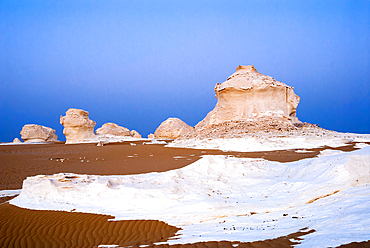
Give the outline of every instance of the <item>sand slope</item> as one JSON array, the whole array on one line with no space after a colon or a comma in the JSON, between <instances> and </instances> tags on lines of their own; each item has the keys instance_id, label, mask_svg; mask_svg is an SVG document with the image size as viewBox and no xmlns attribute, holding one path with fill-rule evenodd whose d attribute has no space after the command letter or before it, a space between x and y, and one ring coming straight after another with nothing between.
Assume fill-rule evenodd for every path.
<instances>
[{"instance_id":1,"label":"sand slope","mask_svg":"<svg viewBox=\"0 0 370 248\"><path fill-rule=\"evenodd\" d=\"M79 213L74 213L59 211L39 211L24 209L5 203L0 205L0 247L64 247L68 248L87 247L92 247L103 244L130 245L134 245L149 244L154 242L165 241L170 237L175 235L179 228L168 225L160 221L150 220L116 221L107 221L114 216Z\"/></svg>"}]
</instances>

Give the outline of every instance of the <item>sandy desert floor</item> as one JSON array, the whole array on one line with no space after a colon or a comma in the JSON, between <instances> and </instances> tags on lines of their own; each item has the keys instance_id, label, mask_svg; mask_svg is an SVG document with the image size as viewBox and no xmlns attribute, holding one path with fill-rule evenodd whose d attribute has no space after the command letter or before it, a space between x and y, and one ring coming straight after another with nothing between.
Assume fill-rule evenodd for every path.
<instances>
[{"instance_id":1,"label":"sandy desert floor","mask_svg":"<svg viewBox=\"0 0 370 248\"><path fill-rule=\"evenodd\" d=\"M263 158L270 161L289 162L317 156L321 152L329 147L309 149L304 153L298 153L293 150L262 152L224 152L217 150L210 150L175 148L169 148L158 144L144 145L142 141L109 144L99 148L94 144L84 144L66 145L62 143L50 144L4 145L0 146L0 190L13 190L22 188L22 182L28 177L38 175L50 175L58 173L71 173L95 175L126 175L153 172L163 172L184 167L198 160L204 155L228 155L245 158ZM155 242L165 241L169 238L175 236L179 228L156 220L138 220L108 221L113 216L82 213L22 209L6 202L15 196L0 197L0 247L94 247L102 243L110 243L122 246L133 246L148 245L153 246ZM291 247L306 235L316 230L307 229L285 236L269 240L245 243L235 242L205 242L173 246L195 247ZM354 143L341 147L329 148L333 150L350 151L356 150ZM370 242L348 244L341 247L370 247ZM165 244L155 246L169 247Z\"/></svg>"}]
</instances>

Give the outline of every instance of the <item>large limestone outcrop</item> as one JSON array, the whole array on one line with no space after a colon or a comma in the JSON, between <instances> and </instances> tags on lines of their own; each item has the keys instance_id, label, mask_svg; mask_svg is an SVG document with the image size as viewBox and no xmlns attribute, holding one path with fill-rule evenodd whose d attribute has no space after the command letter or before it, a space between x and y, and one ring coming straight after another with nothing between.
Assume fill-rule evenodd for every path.
<instances>
[{"instance_id":1,"label":"large limestone outcrop","mask_svg":"<svg viewBox=\"0 0 370 248\"><path fill-rule=\"evenodd\" d=\"M226 81L220 84L218 82L214 88L218 101L214 109L201 121L194 127L199 128L211 125L223 123L226 121L235 121L248 120L255 117L266 116L276 117L290 121L293 123L300 123L296 116L296 111L300 98L294 92L292 87L276 80L269 76L266 76L258 72L253 66L240 66L236 68L236 72L231 75Z\"/></svg>"},{"instance_id":2,"label":"large limestone outcrop","mask_svg":"<svg viewBox=\"0 0 370 248\"><path fill-rule=\"evenodd\" d=\"M61 116L60 122L64 127L63 133L66 137L66 144L83 142L88 141L95 138L94 129L96 123L88 118L89 112L79 109L75 109L71 108L66 112L66 116Z\"/></svg>"},{"instance_id":3,"label":"large limestone outcrop","mask_svg":"<svg viewBox=\"0 0 370 248\"><path fill-rule=\"evenodd\" d=\"M21 138L26 142L53 142L57 141L57 135L55 135L55 130L51 128L40 125L34 124L26 124L28 125L24 125L20 133L21 134Z\"/></svg>"},{"instance_id":4,"label":"large limestone outcrop","mask_svg":"<svg viewBox=\"0 0 370 248\"><path fill-rule=\"evenodd\" d=\"M154 134L155 138L160 139L175 139L184 135L192 131L193 127L190 126L178 118L168 118L166 121L162 122L158 128L156 130Z\"/></svg>"},{"instance_id":5,"label":"large limestone outcrop","mask_svg":"<svg viewBox=\"0 0 370 248\"><path fill-rule=\"evenodd\" d=\"M118 136L131 136L131 134L130 130L124 127L118 125L114 123L104 123L102 127L98 128L95 132L97 134L103 135L106 134Z\"/></svg>"}]
</instances>

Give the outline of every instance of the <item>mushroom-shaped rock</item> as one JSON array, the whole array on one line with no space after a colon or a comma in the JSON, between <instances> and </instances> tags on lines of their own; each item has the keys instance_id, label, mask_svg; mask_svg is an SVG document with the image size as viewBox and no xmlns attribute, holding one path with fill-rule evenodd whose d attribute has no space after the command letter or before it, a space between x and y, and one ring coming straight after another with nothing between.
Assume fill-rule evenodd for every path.
<instances>
[{"instance_id":1,"label":"mushroom-shaped rock","mask_svg":"<svg viewBox=\"0 0 370 248\"><path fill-rule=\"evenodd\" d=\"M34 124L26 124L28 125L24 125L20 133L21 134L21 138L26 142L53 142L57 141L57 135L55 135L55 130L51 128L40 125Z\"/></svg>"},{"instance_id":2,"label":"mushroom-shaped rock","mask_svg":"<svg viewBox=\"0 0 370 248\"><path fill-rule=\"evenodd\" d=\"M141 138L143 137L139 134L141 133L139 133L135 130L132 130L131 132L131 136L135 138Z\"/></svg>"},{"instance_id":3,"label":"mushroom-shaped rock","mask_svg":"<svg viewBox=\"0 0 370 248\"><path fill-rule=\"evenodd\" d=\"M66 144L85 142L95 138L94 129L96 123L88 118L89 112L79 109L75 109L71 108L66 112L66 116L61 116L60 122L64 127L63 133L66 137Z\"/></svg>"},{"instance_id":4,"label":"mushroom-shaped rock","mask_svg":"<svg viewBox=\"0 0 370 248\"><path fill-rule=\"evenodd\" d=\"M193 127L190 126L180 119L178 118L168 118L168 119L161 123L159 127L155 130L154 136L158 139L175 139L180 137L192 131Z\"/></svg>"},{"instance_id":5,"label":"mushroom-shaped rock","mask_svg":"<svg viewBox=\"0 0 370 248\"><path fill-rule=\"evenodd\" d=\"M294 92L292 87L276 80L269 76L266 76L260 73L252 66L240 66L236 68L236 72L231 75L226 81L220 84L218 82L214 88L218 101L214 109L200 122L195 126L198 128L214 124L219 124L228 121L235 121L246 120L263 115L275 117L282 117L294 123L299 122L296 116L296 111L300 98Z\"/></svg>"},{"instance_id":6,"label":"mushroom-shaped rock","mask_svg":"<svg viewBox=\"0 0 370 248\"><path fill-rule=\"evenodd\" d=\"M118 125L114 123L105 123L104 125L96 130L96 134L104 135L105 134L119 136L131 136L131 134L130 130L124 127Z\"/></svg>"}]
</instances>

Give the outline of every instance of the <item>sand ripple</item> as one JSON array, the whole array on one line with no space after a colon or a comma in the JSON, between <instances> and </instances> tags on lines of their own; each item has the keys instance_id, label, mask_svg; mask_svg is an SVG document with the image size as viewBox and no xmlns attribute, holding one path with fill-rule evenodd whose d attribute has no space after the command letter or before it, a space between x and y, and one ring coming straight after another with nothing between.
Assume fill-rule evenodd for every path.
<instances>
[{"instance_id":1,"label":"sand ripple","mask_svg":"<svg viewBox=\"0 0 370 248\"><path fill-rule=\"evenodd\" d=\"M151 220L119 221L107 221L115 217L107 215L101 215L82 213L76 213L56 211L39 211L20 208L7 203L0 204L0 247L64 247L68 248L73 247L94 247L102 244L109 245L115 244L120 246L150 244L154 242L165 241L174 236L179 229L160 221Z\"/></svg>"}]
</instances>

